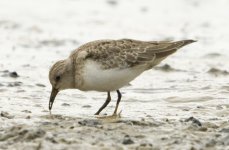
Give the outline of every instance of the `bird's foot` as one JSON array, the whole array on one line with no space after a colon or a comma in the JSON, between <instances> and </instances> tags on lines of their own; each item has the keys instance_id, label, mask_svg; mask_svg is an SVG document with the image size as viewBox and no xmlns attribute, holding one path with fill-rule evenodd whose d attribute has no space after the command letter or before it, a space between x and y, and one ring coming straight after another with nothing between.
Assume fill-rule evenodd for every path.
<instances>
[{"instance_id":1,"label":"bird's foot","mask_svg":"<svg viewBox=\"0 0 229 150\"><path fill-rule=\"evenodd\" d=\"M97 112L93 115L99 115L99 113Z\"/></svg>"},{"instance_id":2,"label":"bird's foot","mask_svg":"<svg viewBox=\"0 0 229 150\"><path fill-rule=\"evenodd\" d=\"M122 112L121 110L118 114L114 112L112 115L104 116L96 116L96 118L101 119L116 119L121 118L121 112Z\"/></svg>"},{"instance_id":3,"label":"bird's foot","mask_svg":"<svg viewBox=\"0 0 229 150\"><path fill-rule=\"evenodd\" d=\"M114 112L113 115L110 116L117 117L121 118L121 114L122 110L117 114L117 112Z\"/></svg>"}]
</instances>

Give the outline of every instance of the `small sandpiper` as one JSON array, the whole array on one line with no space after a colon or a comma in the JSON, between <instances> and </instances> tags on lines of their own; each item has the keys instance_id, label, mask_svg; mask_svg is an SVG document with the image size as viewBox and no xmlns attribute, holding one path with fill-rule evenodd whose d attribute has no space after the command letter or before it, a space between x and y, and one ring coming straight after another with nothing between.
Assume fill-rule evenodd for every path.
<instances>
[{"instance_id":1,"label":"small sandpiper","mask_svg":"<svg viewBox=\"0 0 229 150\"><path fill-rule=\"evenodd\" d=\"M52 86L52 90L49 102L49 110L51 111L54 100L59 91L67 89L78 89L84 91L94 91L107 92L107 98L105 102L94 115L99 115L102 110L108 105L111 100L110 91L117 91L118 97L115 109L113 115L117 115L117 110L122 97L121 93L119 89L127 84L138 76L145 71L150 69L158 64L168 56L172 54L182 47L188 44L195 42L194 40L184 40L172 42L170 41L143 41L128 39L121 39L119 40L103 40L93 41L85 44L74 50L68 58L64 60L61 60L55 63L50 70L49 75L49 79Z\"/></svg>"}]
</instances>

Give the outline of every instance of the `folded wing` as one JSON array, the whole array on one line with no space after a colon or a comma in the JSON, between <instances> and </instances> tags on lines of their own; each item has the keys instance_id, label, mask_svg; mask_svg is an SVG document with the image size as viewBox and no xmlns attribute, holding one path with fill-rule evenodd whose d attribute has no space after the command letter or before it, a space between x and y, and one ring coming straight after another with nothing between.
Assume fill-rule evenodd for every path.
<instances>
[{"instance_id":1,"label":"folded wing","mask_svg":"<svg viewBox=\"0 0 229 150\"><path fill-rule=\"evenodd\" d=\"M123 69L129 67L133 67L146 64L146 65L149 64L149 68L154 66L164 59L168 56L175 52L180 48L195 41L191 40L185 40L173 42L165 41L160 42L154 41L149 42L133 40L129 39L122 39L120 40L108 40L96 41L89 43L86 44L78 48L78 52L86 51L85 59L89 59L93 60L102 64L101 66L105 69L118 68Z\"/></svg>"}]
</instances>

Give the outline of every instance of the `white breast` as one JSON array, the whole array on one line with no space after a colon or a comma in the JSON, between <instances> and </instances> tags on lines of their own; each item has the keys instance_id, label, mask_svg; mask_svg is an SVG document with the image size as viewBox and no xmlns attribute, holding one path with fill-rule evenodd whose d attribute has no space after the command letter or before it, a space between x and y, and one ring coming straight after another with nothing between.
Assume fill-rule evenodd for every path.
<instances>
[{"instance_id":1,"label":"white breast","mask_svg":"<svg viewBox=\"0 0 229 150\"><path fill-rule=\"evenodd\" d=\"M82 88L81 86L81 89L87 91L87 90L104 91L112 91L117 90L122 87L126 85L131 81L141 74L145 69L141 67L135 68L137 67L133 68L119 69L119 68L103 70L101 67L101 65L94 61L90 60L88 60L85 64L85 66L83 70L83 75L84 83Z\"/></svg>"}]
</instances>

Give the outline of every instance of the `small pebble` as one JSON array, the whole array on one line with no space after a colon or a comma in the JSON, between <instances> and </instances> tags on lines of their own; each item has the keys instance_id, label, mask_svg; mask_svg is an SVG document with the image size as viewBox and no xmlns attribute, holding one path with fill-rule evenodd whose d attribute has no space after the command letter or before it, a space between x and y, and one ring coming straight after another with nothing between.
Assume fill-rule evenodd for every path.
<instances>
[{"instance_id":1,"label":"small pebble","mask_svg":"<svg viewBox=\"0 0 229 150\"><path fill-rule=\"evenodd\" d=\"M16 92L18 93L22 93L26 91L24 90L18 90Z\"/></svg>"},{"instance_id":2,"label":"small pebble","mask_svg":"<svg viewBox=\"0 0 229 150\"><path fill-rule=\"evenodd\" d=\"M42 125L47 126L45 125L50 125L51 123L52 122L44 121L46 122L41 122Z\"/></svg>"},{"instance_id":3,"label":"small pebble","mask_svg":"<svg viewBox=\"0 0 229 150\"><path fill-rule=\"evenodd\" d=\"M205 109L205 107L203 106L197 106L198 109Z\"/></svg>"},{"instance_id":4,"label":"small pebble","mask_svg":"<svg viewBox=\"0 0 229 150\"><path fill-rule=\"evenodd\" d=\"M41 87L47 87L43 84L37 83L36 86Z\"/></svg>"},{"instance_id":5,"label":"small pebble","mask_svg":"<svg viewBox=\"0 0 229 150\"><path fill-rule=\"evenodd\" d=\"M84 105L81 107L86 108L90 108L92 106L90 105Z\"/></svg>"},{"instance_id":6,"label":"small pebble","mask_svg":"<svg viewBox=\"0 0 229 150\"><path fill-rule=\"evenodd\" d=\"M153 116L149 115L146 115L146 117L151 118Z\"/></svg>"},{"instance_id":7,"label":"small pebble","mask_svg":"<svg viewBox=\"0 0 229 150\"><path fill-rule=\"evenodd\" d=\"M135 143L134 142L130 137L129 135L125 135L124 139L123 140L122 144L127 145Z\"/></svg>"},{"instance_id":8,"label":"small pebble","mask_svg":"<svg viewBox=\"0 0 229 150\"><path fill-rule=\"evenodd\" d=\"M164 140L162 141L167 140L169 139L166 137L162 137L161 140Z\"/></svg>"},{"instance_id":9,"label":"small pebble","mask_svg":"<svg viewBox=\"0 0 229 150\"><path fill-rule=\"evenodd\" d=\"M220 75L229 75L229 72L225 70L221 70L217 68L213 68L209 69L208 73L210 74L217 75L215 76Z\"/></svg>"},{"instance_id":10,"label":"small pebble","mask_svg":"<svg viewBox=\"0 0 229 150\"><path fill-rule=\"evenodd\" d=\"M190 117L184 121L187 122L192 121L192 123L198 125L198 126L202 126L201 122L197 119L193 117Z\"/></svg>"},{"instance_id":11,"label":"small pebble","mask_svg":"<svg viewBox=\"0 0 229 150\"><path fill-rule=\"evenodd\" d=\"M154 146L150 143L141 143L140 146L143 147L151 147Z\"/></svg>"},{"instance_id":12,"label":"small pebble","mask_svg":"<svg viewBox=\"0 0 229 150\"><path fill-rule=\"evenodd\" d=\"M229 128L222 128L224 129L220 130L220 132L229 133Z\"/></svg>"},{"instance_id":13,"label":"small pebble","mask_svg":"<svg viewBox=\"0 0 229 150\"><path fill-rule=\"evenodd\" d=\"M102 124L101 123L101 122L97 120L93 120L91 119L89 120L83 120L78 122L78 124L82 125L83 126L87 126L94 127Z\"/></svg>"},{"instance_id":14,"label":"small pebble","mask_svg":"<svg viewBox=\"0 0 229 150\"><path fill-rule=\"evenodd\" d=\"M207 144L206 142L206 147L211 147L215 146L217 142L216 141L212 139L213 140L210 140Z\"/></svg>"},{"instance_id":15,"label":"small pebble","mask_svg":"<svg viewBox=\"0 0 229 150\"><path fill-rule=\"evenodd\" d=\"M209 129L205 127L202 127L198 130L200 131L205 132Z\"/></svg>"},{"instance_id":16,"label":"small pebble","mask_svg":"<svg viewBox=\"0 0 229 150\"><path fill-rule=\"evenodd\" d=\"M167 72L174 71L176 70L170 66L171 65L166 64L165 65L157 67L154 68L157 70L159 70Z\"/></svg>"},{"instance_id":17,"label":"small pebble","mask_svg":"<svg viewBox=\"0 0 229 150\"><path fill-rule=\"evenodd\" d=\"M70 104L66 103L62 103L62 106L70 106Z\"/></svg>"},{"instance_id":18,"label":"small pebble","mask_svg":"<svg viewBox=\"0 0 229 150\"><path fill-rule=\"evenodd\" d=\"M13 71L15 72L11 72L10 71L9 76L15 78L19 77L20 76L16 73L18 72Z\"/></svg>"},{"instance_id":19,"label":"small pebble","mask_svg":"<svg viewBox=\"0 0 229 150\"><path fill-rule=\"evenodd\" d=\"M39 129L29 130L29 132L25 135L25 139L29 141L31 141L37 138L43 137L46 133L47 132L42 129L38 128Z\"/></svg>"},{"instance_id":20,"label":"small pebble","mask_svg":"<svg viewBox=\"0 0 229 150\"><path fill-rule=\"evenodd\" d=\"M53 143L58 143L55 139L54 137L46 137L45 139Z\"/></svg>"},{"instance_id":21,"label":"small pebble","mask_svg":"<svg viewBox=\"0 0 229 150\"><path fill-rule=\"evenodd\" d=\"M29 113L31 113L31 111L27 110L22 110L22 112Z\"/></svg>"},{"instance_id":22,"label":"small pebble","mask_svg":"<svg viewBox=\"0 0 229 150\"><path fill-rule=\"evenodd\" d=\"M9 83L8 86L8 87L12 87L21 86L22 84L22 82L11 82L13 83Z\"/></svg>"},{"instance_id":23,"label":"small pebble","mask_svg":"<svg viewBox=\"0 0 229 150\"><path fill-rule=\"evenodd\" d=\"M218 110L222 110L224 108L220 105L217 105L216 108Z\"/></svg>"},{"instance_id":24,"label":"small pebble","mask_svg":"<svg viewBox=\"0 0 229 150\"><path fill-rule=\"evenodd\" d=\"M7 112L3 111L1 111L1 117L2 117L6 118L11 119L15 117L11 115Z\"/></svg>"}]
</instances>

